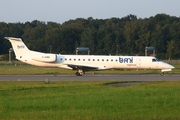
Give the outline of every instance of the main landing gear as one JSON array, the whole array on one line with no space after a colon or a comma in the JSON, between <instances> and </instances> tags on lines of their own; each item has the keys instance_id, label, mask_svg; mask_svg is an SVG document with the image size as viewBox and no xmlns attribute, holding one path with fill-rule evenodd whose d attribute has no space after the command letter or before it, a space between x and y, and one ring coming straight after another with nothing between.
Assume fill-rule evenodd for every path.
<instances>
[{"instance_id":1,"label":"main landing gear","mask_svg":"<svg viewBox=\"0 0 180 120\"><path fill-rule=\"evenodd\" d=\"M85 71L83 70L78 70L76 73L77 76L81 76L85 74Z\"/></svg>"}]
</instances>

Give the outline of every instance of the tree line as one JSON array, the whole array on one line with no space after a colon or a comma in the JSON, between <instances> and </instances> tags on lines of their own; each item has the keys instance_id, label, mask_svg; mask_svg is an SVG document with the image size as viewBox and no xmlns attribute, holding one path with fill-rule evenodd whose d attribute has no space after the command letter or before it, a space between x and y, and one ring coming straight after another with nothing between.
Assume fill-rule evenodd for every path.
<instances>
[{"instance_id":1,"label":"tree line","mask_svg":"<svg viewBox=\"0 0 180 120\"><path fill-rule=\"evenodd\" d=\"M4 37L21 37L29 49L35 50L43 52L50 52L64 54L75 54L76 47L89 47L92 55L105 55L109 54L114 55L145 55L145 47L150 46L155 47L156 52L156 56L161 59L180 59L180 18L172 16L165 14L158 14L154 16L147 18L143 19L131 14L121 18L99 19L94 19L90 17L86 19L84 18L78 18L74 20L70 20L65 22L61 24L53 22L46 22L35 20L31 22L20 23L10 23L0 22L0 54L6 54L11 46L7 40L4 40Z\"/></svg>"}]
</instances>

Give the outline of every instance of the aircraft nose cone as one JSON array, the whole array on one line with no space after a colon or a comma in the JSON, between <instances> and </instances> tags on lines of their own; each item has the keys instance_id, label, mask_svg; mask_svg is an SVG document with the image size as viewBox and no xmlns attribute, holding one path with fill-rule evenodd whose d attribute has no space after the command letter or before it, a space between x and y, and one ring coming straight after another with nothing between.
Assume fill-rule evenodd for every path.
<instances>
[{"instance_id":1,"label":"aircraft nose cone","mask_svg":"<svg viewBox=\"0 0 180 120\"><path fill-rule=\"evenodd\" d=\"M175 67L169 64L168 65L167 67L171 69L174 69Z\"/></svg>"},{"instance_id":2,"label":"aircraft nose cone","mask_svg":"<svg viewBox=\"0 0 180 120\"><path fill-rule=\"evenodd\" d=\"M174 69L175 67L167 63L164 63L164 68L169 69Z\"/></svg>"},{"instance_id":3,"label":"aircraft nose cone","mask_svg":"<svg viewBox=\"0 0 180 120\"><path fill-rule=\"evenodd\" d=\"M170 64L171 69L174 69L175 67L171 65Z\"/></svg>"}]
</instances>

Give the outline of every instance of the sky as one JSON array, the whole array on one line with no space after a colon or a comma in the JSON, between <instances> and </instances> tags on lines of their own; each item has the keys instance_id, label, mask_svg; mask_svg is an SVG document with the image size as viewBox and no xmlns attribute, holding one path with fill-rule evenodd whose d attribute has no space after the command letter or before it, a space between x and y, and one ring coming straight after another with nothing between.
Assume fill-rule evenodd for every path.
<instances>
[{"instance_id":1,"label":"sky","mask_svg":"<svg viewBox=\"0 0 180 120\"><path fill-rule=\"evenodd\" d=\"M12 23L21 22L25 23L24 22L36 20L47 22L51 21L52 22L61 23L61 24L67 21L78 18L83 18L87 19L88 17L92 17L95 19L106 19L114 17L119 18L125 17L126 16L130 14L136 15L139 18L148 18L155 15L163 13L172 16L180 17L180 0L0 0L0 22Z\"/></svg>"}]
</instances>

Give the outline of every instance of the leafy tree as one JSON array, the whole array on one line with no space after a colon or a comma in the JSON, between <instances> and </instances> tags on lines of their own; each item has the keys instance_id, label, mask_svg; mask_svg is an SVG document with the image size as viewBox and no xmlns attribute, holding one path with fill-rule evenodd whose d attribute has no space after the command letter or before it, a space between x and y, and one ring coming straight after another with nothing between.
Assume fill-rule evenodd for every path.
<instances>
[{"instance_id":1,"label":"leafy tree","mask_svg":"<svg viewBox=\"0 0 180 120\"><path fill-rule=\"evenodd\" d=\"M144 50L146 46L151 46L155 47L156 51L156 56L161 59L179 59L180 55L180 18L164 14L158 14L149 18L141 19L134 15L131 14L121 18L99 19L94 19L90 17L86 19L84 18L79 18L72 20L67 21L62 24L51 22L46 23L42 21L35 20L31 22L19 23L10 23L0 22L0 54L4 54L8 52L8 51L11 46L9 42L4 40L4 36L21 37L30 49L39 51L44 52L49 52L65 54L75 54L75 49L78 47L89 47L91 51L91 54L109 54L116 55L114 54L125 55L144 55Z\"/></svg>"}]
</instances>

